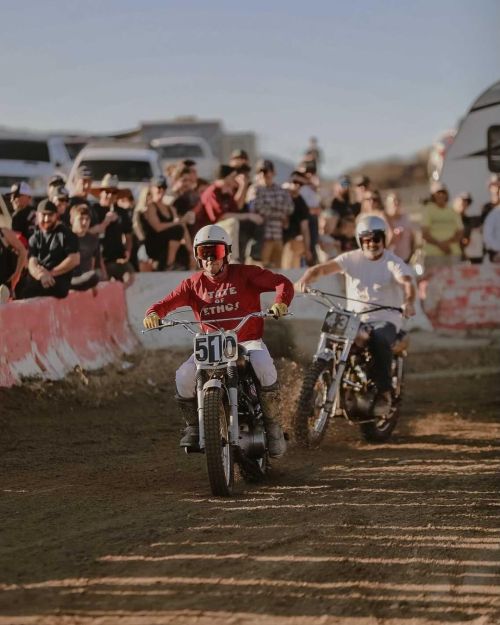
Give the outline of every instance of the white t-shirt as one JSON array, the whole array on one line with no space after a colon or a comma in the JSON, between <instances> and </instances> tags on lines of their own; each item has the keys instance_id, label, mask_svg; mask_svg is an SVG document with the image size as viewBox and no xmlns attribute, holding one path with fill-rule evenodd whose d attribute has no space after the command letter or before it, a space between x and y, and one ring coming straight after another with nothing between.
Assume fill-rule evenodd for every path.
<instances>
[{"instance_id":1,"label":"white t-shirt","mask_svg":"<svg viewBox=\"0 0 500 625\"><path fill-rule=\"evenodd\" d=\"M388 306L401 307L404 301L404 293L403 286L395 280L404 276L412 277L412 270L403 260L387 249L378 260L371 260L366 258L360 249L340 254L334 260L341 268L346 278L346 296L355 300L361 300L361 302L347 301L347 308L356 312L361 312L373 306L362 302ZM398 311L386 310L380 310L365 314L361 316L362 322L388 321L394 324L399 332L402 322L402 316Z\"/></svg>"}]
</instances>

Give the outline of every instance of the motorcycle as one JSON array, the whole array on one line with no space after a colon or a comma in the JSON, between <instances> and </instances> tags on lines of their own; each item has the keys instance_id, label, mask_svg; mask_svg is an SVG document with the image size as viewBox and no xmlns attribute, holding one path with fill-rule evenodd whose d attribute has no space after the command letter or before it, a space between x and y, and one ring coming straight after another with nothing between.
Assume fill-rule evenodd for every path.
<instances>
[{"instance_id":1,"label":"motorcycle","mask_svg":"<svg viewBox=\"0 0 500 625\"><path fill-rule=\"evenodd\" d=\"M348 299L309 287L304 293L329 308L322 326L318 346L309 369L304 378L298 402L298 406L293 418L293 428L297 444L307 447L316 447L322 442L332 417L344 417L349 423L358 425L366 441L381 442L388 440L396 425L399 417L402 397L404 364L409 344L407 333L400 331L392 348L392 371L391 408L385 416L374 416L373 410L377 394L376 384L370 379L370 369L373 364L373 359L368 346L371 328L360 320L362 314L345 309L332 298ZM375 304L364 313L387 309L402 312L401 308Z\"/></svg>"},{"instance_id":2,"label":"motorcycle","mask_svg":"<svg viewBox=\"0 0 500 625\"><path fill-rule=\"evenodd\" d=\"M237 333L251 317L262 318L275 317L272 313L260 311L243 316L209 321L203 319L203 323L214 331L198 332L192 329L191 325L200 325L199 321L189 321L165 317L159 327L146 332L182 325L193 337L194 360L196 367L196 394L199 431L198 451L205 454L209 482L212 493L217 496L232 496L235 477L235 463L239 466L240 475L246 482L255 483L264 479L270 467L263 411L261 404L260 385L255 374L246 348L238 342ZM221 321L241 321L233 330L224 330L216 324Z\"/></svg>"}]
</instances>

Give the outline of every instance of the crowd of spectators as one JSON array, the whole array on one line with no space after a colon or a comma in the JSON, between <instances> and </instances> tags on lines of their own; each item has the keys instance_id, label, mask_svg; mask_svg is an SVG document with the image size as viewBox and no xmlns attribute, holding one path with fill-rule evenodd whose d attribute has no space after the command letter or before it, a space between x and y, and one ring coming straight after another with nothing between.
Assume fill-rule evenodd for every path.
<instances>
[{"instance_id":1,"label":"crowd of spectators","mask_svg":"<svg viewBox=\"0 0 500 625\"><path fill-rule=\"evenodd\" d=\"M214 181L198 178L195 161L185 160L169 167L164 176L155 179L135 198L130 190L122 188L116 175L111 170L97 185L86 167L80 168L74 189L68 190L63 176L53 175L47 189L47 197L34 206L28 181L13 185L9 199L12 210L12 228L0 228L0 302L44 295L65 297L70 289L83 290L95 287L100 280L118 280L130 285L136 272L186 270L195 269L191 241L198 229L210 223L217 223L229 233L233 242L232 259L237 262L258 264L273 269L298 268L327 260L356 247L355 228L360 215L375 214L386 220L388 227L388 247L408 263L423 252L427 271L462 261L481 263L486 255L493 262L500 262L500 181L496 174L489 180L490 200L479 215L469 215L472 197L466 191L451 203L446 187L439 183L432 183L429 197L423 202L420 228L410 219L397 192L376 190L367 176L341 176L333 183L331 200L325 201L325 187L319 176L321 154L315 139L285 184L276 184L274 163L269 159L251 163L245 150L234 150L228 163L220 166Z\"/></svg>"}]
</instances>

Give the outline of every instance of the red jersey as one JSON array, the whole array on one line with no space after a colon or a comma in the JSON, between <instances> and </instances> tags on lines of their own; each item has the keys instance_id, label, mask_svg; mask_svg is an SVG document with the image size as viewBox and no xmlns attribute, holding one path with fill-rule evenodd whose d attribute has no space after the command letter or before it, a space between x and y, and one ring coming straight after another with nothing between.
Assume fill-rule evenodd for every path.
<instances>
[{"instance_id":1,"label":"red jersey","mask_svg":"<svg viewBox=\"0 0 500 625\"><path fill-rule=\"evenodd\" d=\"M197 320L214 320L232 317L242 317L252 312L257 312L261 310L260 297L261 293L276 291L275 302L289 305L294 295L293 285L285 276L257 266L236 264L229 264L223 278L213 278L200 271L182 281L178 287L163 299L150 307L146 314L155 312L161 317L182 306L190 306ZM263 319L250 318L237 334L240 341L261 339L263 334ZM230 321L219 324L225 329L232 329L238 325L239 321ZM213 328L202 324L204 331L210 332Z\"/></svg>"}]
</instances>

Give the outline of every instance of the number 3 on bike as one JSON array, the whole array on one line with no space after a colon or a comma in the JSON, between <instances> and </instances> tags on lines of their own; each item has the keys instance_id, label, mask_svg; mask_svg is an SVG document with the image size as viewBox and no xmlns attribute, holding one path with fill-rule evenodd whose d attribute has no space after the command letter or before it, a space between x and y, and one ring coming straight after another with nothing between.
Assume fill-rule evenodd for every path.
<instances>
[{"instance_id":1,"label":"number 3 on bike","mask_svg":"<svg viewBox=\"0 0 500 625\"><path fill-rule=\"evenodd\" d=\"M407 343L401 328L401 317L414 315L415 288L412 270L404 261L385 248L387 234L385 221L377 216L367 215L360 218L356 228L356 238L360 249L344 253L334 259L308 269L296 285L296 289L321 302L328 308L321 330L319 343L311 365L304 379L293 424L297 443L307 446L316 446L322 441L331 418L338 415L358 424L366 440L380 442L388 439L397 422L401 398L403 369ZM308 284L323 276L342 272L346 280L346 297L308 288ZM347 301L345 308L338 303L339 298Z\"/></svg>"}]
</instances>

